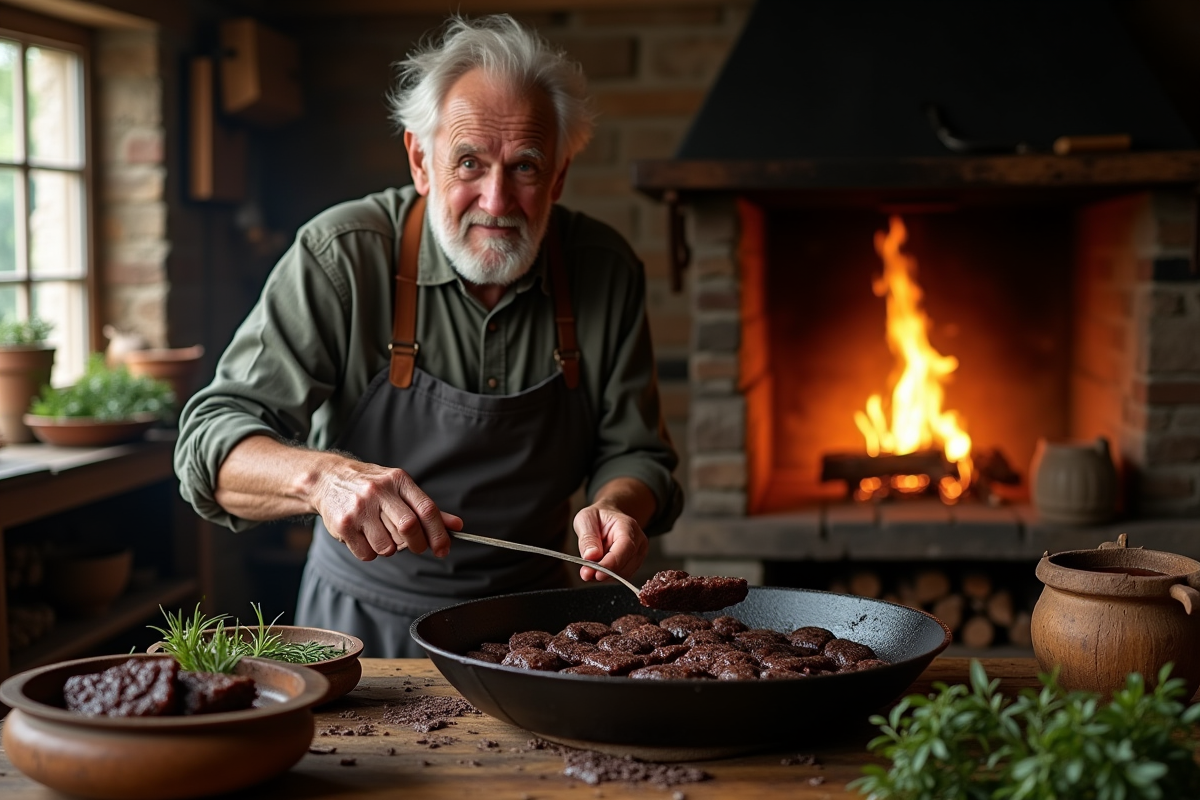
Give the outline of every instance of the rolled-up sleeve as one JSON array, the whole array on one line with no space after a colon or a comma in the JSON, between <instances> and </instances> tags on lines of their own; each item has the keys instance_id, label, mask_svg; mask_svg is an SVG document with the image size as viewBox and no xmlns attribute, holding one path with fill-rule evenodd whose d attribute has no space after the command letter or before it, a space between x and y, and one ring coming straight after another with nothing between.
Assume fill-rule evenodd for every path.
<instances>
[{"instance_id":1,"label":"rolled-up sleeve","mask_svg":"<svg viewBox=\"0 0 1200 800\"><path fill-rule=\"evenodd\" d=\"M218 471L231 450L246 437L262 433L282 441L308 441L314 413L329 397L337 385L346 346L347 292L334 271L325 268L303 233L273 269L260 298L236 333L217 365L214 381L189 400L182 413L174 460L181 493L204 518L240 531L258 523L230 516L214 499Z\"/></svg>"}]
</instances>

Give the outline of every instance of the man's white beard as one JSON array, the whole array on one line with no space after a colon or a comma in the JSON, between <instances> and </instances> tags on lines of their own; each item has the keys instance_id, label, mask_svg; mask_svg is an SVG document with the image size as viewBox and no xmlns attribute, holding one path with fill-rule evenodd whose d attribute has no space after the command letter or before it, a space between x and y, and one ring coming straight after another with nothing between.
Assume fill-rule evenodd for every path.
<instances>
[{"instance_id":1,"label":"man's white beard","mask_svg":"<svg viewBox=\"0 0 1200 800\"><path fill-rule=\"evenodd\" d=\"M539 220L530 221L521 216L514 215L495 217L478 210L466 212L455 231L449 206L443 202L431 182L428 198L432 210L431 227L435 238L448 257L452 267L463 279L478 285L510 285L527 273L537 256L548 221L550 210ZM515 241L509 237L485 237L482 252L476 252L468 241L468 232L472 224L517 228L519 234Z\"/></svg>"}]
</instances>

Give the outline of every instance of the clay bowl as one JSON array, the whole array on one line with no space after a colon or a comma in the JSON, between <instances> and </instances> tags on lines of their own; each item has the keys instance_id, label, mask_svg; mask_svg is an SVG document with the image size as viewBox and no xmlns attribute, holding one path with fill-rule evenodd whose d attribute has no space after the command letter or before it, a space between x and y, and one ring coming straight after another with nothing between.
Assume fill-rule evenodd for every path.
<instances>
[{"instance_id":1,"label":"clay bowl","mask_svg":"<svg viewBox=\"0 0 1200 800\"><path fill-rule=\"evenodd\" d=\"M99 672L130 659L167 658L160 655L111 655L74 660L33 669L14 676L0 684L0 701L14 709L4 721L2 744L12 764L29 777L58 791L86 798L133 800L173 800L227 792L254 785L290 768L307 752L315 727L311 708L329 687L325 677L307 668L259 659L243 659L234 672L254 678L259 688L259 698L252 709L193 716L129 718L87 717L64 709L61 689L69 676Z\"/></svg>"},{"instance_id":2,"label":"clay bowl","mask_svg":"<svg viewBox=\"0 0 1200 800\"><path fill-rule=\"evenodd\" d=\"M81 617L99 616L105 613L113 601L123 594L130 582L133 562L132 549L109 549L69 551L49 554L45 561L45 583L52 602L56 608L72 616Z\"/></svg>"},{"instance_id":3,"label":"clay bowl","mask_svg":"<svg viewBox=\"0 0 1200 800\"><path fill-rule=\"evenodd\" d=\"M50 417L27 414L22 418L25 425L30 428L37 439L47 444L63 446L99 447L142 439L144 433L159 422L158 415L142 414L126 420L97 420L92 418Z\"/></svg>"},{"instance_id":4,"label":"clay bowl","mask_svg":"<svg viewBox=\"0 0 1200 800\"><path fill-rule=\"evenodd\" d=\"M1059 683L1066 688L1092 691L1107 695L1124 686L1129 672L1139 672L1150 687L1156 684L1158 670L1169 661L1173 664L1172 676L1184 679L1188 699L1200 688L1200 650L1194 645L1200 637L1200 561L1167 552L1107 545L1093 550L1066 551L1042 557L1035 572L1045 585L1032 614L1031 635L1035 654L1043 671L1059 667Z\"/></svg>"},{"instance_id":5,"label":"clay bowl","mask_svg":"<svg viewBox=\"0 0 1200 800\"><path fill-rule=\"evenodd\" d=\"M359 638L337 631L312 627L299 626L271 625L268 632L280 635L285 642L310 642L344 648L347 652L343 655L324 661L303 665L322 674L329 681L328 689L315 705L324 705L342 697L356 687L361 677L362 669L360 658L364 645ZM225 629L227 633L235 633L248 642L257 631L257 626L232 626ZM149 653L161 652L161 643L155 643L148 648ZM209 636L214 631L208 630Z\"/></svg>"}]
</instances>

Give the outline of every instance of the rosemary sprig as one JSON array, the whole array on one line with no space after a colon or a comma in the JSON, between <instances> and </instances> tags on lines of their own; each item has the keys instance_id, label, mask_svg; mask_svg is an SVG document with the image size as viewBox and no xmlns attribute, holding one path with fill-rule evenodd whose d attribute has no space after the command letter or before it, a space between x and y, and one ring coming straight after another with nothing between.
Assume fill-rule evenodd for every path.
<instances>
[{"instance_id":1,"label":"rosemary sprig","mask_svg":"<svg viewBox=\"0 0 1200 800\"><path fill-rule=\"evenodd\" d=\"M268 658L295 664L310 664L340 656L347 652L344 642L342 648L313 642L287 642L271 628L282 614L278 615L269 625L265 622L260 605L251 603L257 618L257 626L252 628L248 637L243 636L236 621L232 632L226 629L225 623L230 617L224 614L208 617L201 613L198 603L190 619L184 618L183 611L173 615L160 607L167 621L167 629L151 625L162 637L162 650L173 656L184 670L231 673L243 656Z\"/></svg>"}]
</instances>

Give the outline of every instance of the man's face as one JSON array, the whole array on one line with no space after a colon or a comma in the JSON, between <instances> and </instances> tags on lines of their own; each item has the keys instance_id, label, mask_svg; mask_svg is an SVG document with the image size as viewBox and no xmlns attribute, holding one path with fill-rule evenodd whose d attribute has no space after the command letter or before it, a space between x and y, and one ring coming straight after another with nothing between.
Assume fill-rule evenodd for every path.
<instances>
[{"instance_id":1,"label":"man's face","mask_svg":"<svg viewBox=\"0 0 1200 800\"><path fill-rule=\"evenodd\" d=\"M542 90L515 91L489 79L478 69L463 75L453 86L443 102L440 124L430 152L422 152L419 142L405 134L417 190L429 194L432 230L456 269L468 281L478 284L508 285L526 273L536 257L553 202L561 195L567 164L556 166L557 125L551 99Z\"/></svg>"}]
</instances>

